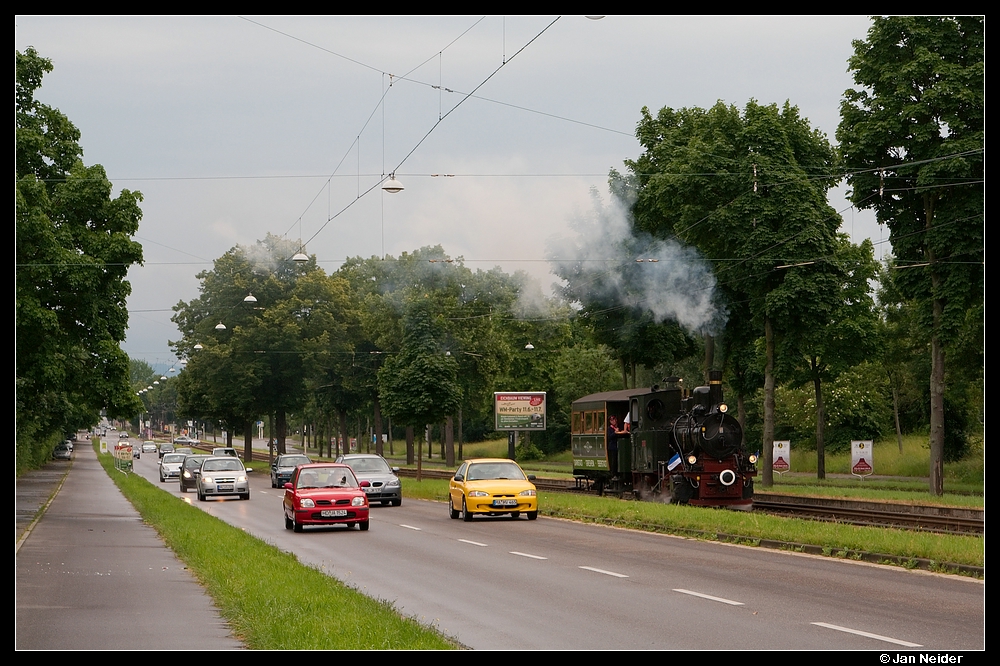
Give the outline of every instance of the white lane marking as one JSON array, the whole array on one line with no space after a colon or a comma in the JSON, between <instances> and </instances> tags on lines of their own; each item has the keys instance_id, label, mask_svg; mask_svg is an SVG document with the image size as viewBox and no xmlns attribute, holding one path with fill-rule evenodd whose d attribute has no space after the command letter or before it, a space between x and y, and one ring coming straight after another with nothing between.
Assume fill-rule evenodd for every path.
<instances>
[{"instance_id":1,"label":"white lane marking","mask_svg":"<svg viewBox=\"0 0 1000 666\"><path fill-rule=\"evenodd\" d=\"M818 622L813 622L810 624L834 630L866 637L911 648L921 647L923 645L879 635L867 632L826 623Z\"/></svg>"},{"instance_id":2,"label":"white lane marking","mask_svg":"<svg viewBox=\"0 0 1000 666\"><path fill-rule=\"evenodd\" d=\"M674 589L673 591L710 600L711 600L735 606L744 605L743 603L718 597L683 589Z\"/></svg>"},{"instance_id":3,"label":"white lane marking","mask_svg":"<svg viewBox=\"0 0 1000 666\"><path fill-rule=\"evenodd\" d=\"M465 539L458 539L459 542L461 542L477 546L483 547L487 547L487 544L482 543Z\"/></svg>"},{"instance_id":4,"label":"white lane marking","mask_svg":"<svg viewBox=\"0 0 1000 666\"><path fill-rule=\"evenodd\" d=\"M422 529L420 528L404 524L400 524L400 526L409 529L417 531L422 531Z\"/></svg>"},{"instance_id":5,"label":"white lane marking","mask_svg":"<svg viewBox=\"0 0 1000 666\"><path fill-rule=\"evenodd\" d=\"M592 567L586 566L579 566L580 569L582 569L611 576L621 578L627 578L630 576L623 574L614 572Z\"/></svg>"},{"instance_id":6,"label":"white lane marking","mask_svg":"<svg viewBox=\"0 0 1000 666\"><path fill-rule=\"evenodd\" d=\"M509 553L514 555L540 560L547 560L548 558L536 555L525 553L514 551L509 551Z\"/></svg>"}]
</instances>

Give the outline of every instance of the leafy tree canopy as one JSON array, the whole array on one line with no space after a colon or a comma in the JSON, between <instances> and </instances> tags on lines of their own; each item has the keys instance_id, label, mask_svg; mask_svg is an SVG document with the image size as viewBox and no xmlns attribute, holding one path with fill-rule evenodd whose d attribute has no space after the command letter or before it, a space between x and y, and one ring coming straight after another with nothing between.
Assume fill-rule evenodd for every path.
<instances>
[{"instance_id":1,"label":"leafy tree canopy","mask_svg":"<svg viewBox=\"0 0 1000 666\"><path fill-rule=\"evenodd\" d=\"M35 93L52 64L30 47L25 53L16 52L15 104L16 132L16 378L17 394L16 405L19 452L23 441L61 431L70 431L96 423L101 409L111 417L128 417L142 407L130 385L129 360L120 347L127 327L126 299L132 289L125 278L129 267L142 261L142 247L132 239L141 217L141 193L124 190L112 199L112 186L100 165L83 166L78 131L63 113L36 100Z\"/></svg>"}]
</instances>

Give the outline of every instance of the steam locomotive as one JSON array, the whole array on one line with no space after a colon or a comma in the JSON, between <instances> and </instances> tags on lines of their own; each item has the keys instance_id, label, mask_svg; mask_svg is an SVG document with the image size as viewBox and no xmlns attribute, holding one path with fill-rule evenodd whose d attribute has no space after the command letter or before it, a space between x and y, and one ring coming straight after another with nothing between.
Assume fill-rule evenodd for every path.
<instances>
[{"instance_id":1,"label":"steam locomotive","mask_svg":"<svg viewBox=\"0 0 1000 666\"><path fill-rule=\"evenodd\" d=\"M720 371L710 371L708 386L697 387L688 393L678 386L678 378L666 378L664 382L675 386L634 389L593 394L576 400L572 406L572 447L575 477L586 480L602 492L651 500L714 507L718 506L746 510L751 509L757 457L744 449L742 428L723 401ZM625 430L626 416L629 423L628 434L614 434ZM608 426L617 421L617 428Z\"/></svg>"}]
</instances>

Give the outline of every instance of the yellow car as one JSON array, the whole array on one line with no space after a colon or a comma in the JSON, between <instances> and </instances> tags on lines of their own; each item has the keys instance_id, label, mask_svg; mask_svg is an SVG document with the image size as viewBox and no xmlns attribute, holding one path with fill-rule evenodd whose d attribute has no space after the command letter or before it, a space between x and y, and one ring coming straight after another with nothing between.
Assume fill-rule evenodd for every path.
<instances>
[{"instance_id":1,"label":"yellow car","mask_svg":"<svg viewBox=\"0 0 1000 666\"><path fill-rule=\"evenodd\" d=\"M523 511L530 520L536 520L538 511L537 492L533 482L535 475L526 475L515 461L504 459L472 459L463 463L449 483L449 511L451 519L458 519L460 512L466 522L471 521L475 513L494 516L510 513L516 519Z\"/></svg>"}]
</instances>

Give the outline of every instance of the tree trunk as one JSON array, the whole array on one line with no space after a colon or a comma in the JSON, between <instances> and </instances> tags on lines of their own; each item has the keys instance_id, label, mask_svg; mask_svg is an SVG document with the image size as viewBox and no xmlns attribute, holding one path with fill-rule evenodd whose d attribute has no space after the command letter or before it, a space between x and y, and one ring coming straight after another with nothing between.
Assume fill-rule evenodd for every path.
<instances>
[{"instance_id":1,"label":"tree trunk","mask_svg":"<svg viewBox=\"0 0 1000 666\"><path fill-rule=\"evenodd\" d=\"M346 455L350 453L349 435L348 432L347 415L345 410L341 409L338 411L342 441L341 444L341 450L343 455Z\"/></svg>"},{"instance_id":2,"label":"tree trunk","mask_svg":"<svg viewBox=\"0 0 1000 666\"><path fill-rule=\"evenodd\" d=\"M286 454L287 416L284 410L278 409L275 414L275 420L277 443L277 448L279 455Z\"/></svg>"},{"instance_id":3,"label":"tree trunk","mask_svg":"<svg viewBox=\"0 0 1000 666\"><path fill-rule=\"evenodd\" d=\"M737 419L742 431L741 447L746 448L746 412L745 397L742 392L737 395Z\"/></svg>"},{"instance_id":4,"label":"tree trunk","mask_svg":"<svg viewBox=\"0 0 1000 666\"><path fill-rule=\"evenodd\" d=\"M384 454L382 421L380 403L377 393L374 398L374 421L376 445L376 453L381 456Z\"/></svg>"},{"instance_id":5,"label":"tree trunk","mask_svg":"<svg viewBox=\"0 0 1000 666\"><path fill-rule=\"evenodd\" d=\"M935 252L928 245L927 256L931 276L933 317L931 343L930 410L930 493L941 496L943 492L944 419L945 355L941 337L944 302L940 295L943 286L940 275L937 270ZM924 204L926 220L925 227L929 231L933 225L933 219L935 196L924 194Z\"/></svg>"},{"instance_id":6,"label":"tree trunk","mask_svg":"<svg viewBox=\"0 0 1000 666\"><path fill-rule=\"evenodd\" d=\"M932 494L940 496L943 492L944 425L944 370L945 356L943 346L940 339L936 325L931 341L931 348L932 364L930 382L931 403L930 422L930 490ZM939 300L934 300L935 324L939 321L941 312Z\"/></svg>"},{"instance_id":7,"label":"tree trunk","mask_svg":"<svg viewBox=\"0 0 1000 666\"><path fill-rule=\"evenodd\" d=\"M453 416L448 416L445 427L445 457L446 465L450 468L455 466L454 428Z\"/></svg>"},{"instance_id":8,"label":"tree trunk","mask_svg":"<svg viewBox=\"0 0 1000 666\"><path fill-rule=\"evenodd\" d=\"M899 415L899 396L897 387L893 384L892 388L893 406L894 419L899 453L901 456L903 452L903 445L901 433L901 429Z\"/></svg>"},{"instance_id":9,"label":"tree trunk","mask_svg":"<svg viewBox=\"0 0 1000 666\"><path fill-rule=\"evenodd\" d=\"M462 408L460 405L458 415L458 456L459 460L464 459L463 448L463 417Z\"/></svg>"},{"instance_id":10,"label":"tree trunk","mask_svg":"<svg viewBox=\"0 0 1000 666\"><path fill-rule=\"evenodd\" d=\"M405 432L406 446L406 460L408 465L412 465L415 461L414 452L414 431L412 426L408 425Z\"/></svg>"},{"instance_id":11,"label":"tree trunk","mask_svg":"<svg viewBox=\"0 0 1000 666\"><path fill-rule=\"evenodd\" d=\"M765 351L766 355L764 389L764 415L762 444L763 448L763 465L761 471L761 485L770 488L773 484L773 451L775 408L774 347L775 347L773 329L770 317L765 315Z\"/></svg>"},{"instance_id":12,"label":"tree trunk","mask_svg":"<svg viewBox=\"0 0 1000 666\"><path fill-rule=\"evenodd\" d=\"M813 356L810 360L810 365L813 376L814 389L816 402L816 438L817 460L817 479L825 479L825 442L824 438L825 430L825 411L823 403L820 374L818 364L817 357Z\"/></svg>"},{"instance_id":13,"label":"tree trunk","mask_svg":"<svg viewBox=\"0 0 1000 666\"><path fill-rule=\"evenodd\" d=\"M252 446L253 440L253 427L254 423L253 420L248 419L245 423L244 428L244 463L252 462L253 458Z\"/></svg>"}]
</instances>

